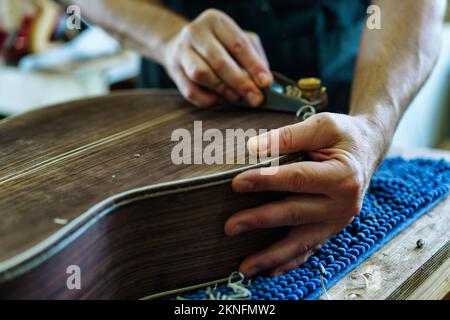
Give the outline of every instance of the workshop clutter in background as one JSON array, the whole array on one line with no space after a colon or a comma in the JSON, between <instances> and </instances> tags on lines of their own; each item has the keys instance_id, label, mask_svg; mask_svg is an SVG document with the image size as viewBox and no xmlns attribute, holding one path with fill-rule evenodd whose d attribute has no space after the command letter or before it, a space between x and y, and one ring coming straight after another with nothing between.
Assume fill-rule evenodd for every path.
<instances>
[{"instance_id":1,"label":"workshop clutter in background","mask_svg":"<svg viewBox=\"0 0 450 320\"><path fill-rule=\"evenodd\" d=\"M0 3L0 55L2 60L8 65L17 65L21 58L29 54L40 53L53 47L66 42L78 35L81 30L71 29L66 28L66 23L67 17L61 6L50 0L2 0Z\"/></svg>"},{"instance_id":2,"label":"workshop clutter in background","mask_svg":"<svg viewBox=\"0 0 450 320\"><path fill-rule=\"evenodd\" d=\"M54 0L0 0L0 117L14 115L38 108L68 101L107 94L116 86L121 89L134 88L140 67L140 58L137 53L123 49L117 41L99 27L89 26L84 22L81 7L74 5L65 6Z\"/></svg>"}]
</instances>

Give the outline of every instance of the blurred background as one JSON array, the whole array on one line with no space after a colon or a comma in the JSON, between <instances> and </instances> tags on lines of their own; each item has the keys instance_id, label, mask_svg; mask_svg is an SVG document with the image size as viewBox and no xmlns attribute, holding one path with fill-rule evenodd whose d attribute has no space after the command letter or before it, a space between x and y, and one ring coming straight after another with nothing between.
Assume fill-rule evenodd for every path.
<instances>
[{"instance_id":1,"label":"blurred background","mask_svg":"<svg viewBox=\"0 0 450 320\"><path fill-rule=\"evenodd\" d=\"M49 105L76 99L107 94L112 91L136 87L140 66L140 56L134 52L125 50L112 38L99 28L82 24L80 29L68 30L66 10L50 0L0 0L0 119ZM393 148L406 148L429 147L450 150L450 8L447 6L447 15L441 56L429 81L413 102L398 128L393 144Z\"/></svg>"}]
</instances>

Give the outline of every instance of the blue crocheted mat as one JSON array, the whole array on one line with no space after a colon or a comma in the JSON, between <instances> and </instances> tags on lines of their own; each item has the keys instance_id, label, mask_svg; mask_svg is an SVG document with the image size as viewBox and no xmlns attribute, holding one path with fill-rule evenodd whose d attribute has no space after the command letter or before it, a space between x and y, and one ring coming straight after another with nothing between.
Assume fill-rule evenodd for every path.
<instances>
[{"instance_id":1,"label":"blue crocheted mat","mask_svg":"<svg viewBox=\"0 0 450 320\"><path fill-rule=\"evenodd\" d=\"M252 295L251 300L280 300L317 299L322 295L321 276L327 289L332 286L415 220L427 212L448 194L450 187L450 163L443 160L420 159L406 160L398 157L386 159L373 178L363 204L362 210L352 223L346 227L319 250L303 265L284 275L273 278L265 277L256 277L248 287ZM186 299L196 300L205 298L206 290L200 290L199 292L185 296ZM221 286L213 291L223 294L230 294L231 290L225 286Z\"/></svg>"}]
</instances>

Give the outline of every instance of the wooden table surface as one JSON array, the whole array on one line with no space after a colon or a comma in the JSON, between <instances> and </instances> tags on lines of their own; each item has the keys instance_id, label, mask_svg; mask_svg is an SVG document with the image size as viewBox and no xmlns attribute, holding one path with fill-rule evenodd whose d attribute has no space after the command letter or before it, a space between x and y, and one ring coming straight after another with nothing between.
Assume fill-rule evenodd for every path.
<instances>
[{"instance_id":1,"label":"wooden table surface","mask_svg":"<svg viewBox=\"0 0 450 320\"><path fill-rule=\"evenodd\" d=\"M328 294L331 299L346 299L351 300L362 299L443 299L450 290L450 196L447 196L443 201L400 233L392 240L328 290ZM410 151L394 150L389 153L393 156L397 154L406 158L423 157L440 159L444 158L450 161L450 151L425 149ZM416 244L419 239L425 240L425 247L419 249ZM325 293L320 299L327 299Z\"/></svg>"}]
</instances>

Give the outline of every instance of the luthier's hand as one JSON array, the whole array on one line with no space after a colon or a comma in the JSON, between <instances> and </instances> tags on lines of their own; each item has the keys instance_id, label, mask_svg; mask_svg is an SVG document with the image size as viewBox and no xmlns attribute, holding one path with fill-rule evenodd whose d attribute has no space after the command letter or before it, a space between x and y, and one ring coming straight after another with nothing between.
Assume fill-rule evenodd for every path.
<instances>
[{"instance_id":1,"label":"luthier's hand","mask_svg":"<svg viewBox=\"0 0 450 320\"><path fill-rule=\"evenodd\" d=\"M208 107L214 104L222 97L235 103L241 97L253 106L258 106L264 100L260 88L269 87L273 80L264 51L258 36L253 33L243 31L231 18L221 11L210 9L204 12L196 19L187 25L169 41L166 47L165 60L163 64L180 91L187 100L200 107Z\"/></svg>"},{"instance_id":2,"label":"luthier's hand","mask_svg":"<svg viewBox=\"0 0 450 320\"><path fill-rule=\"evenodd\" d=\"M225 232L232 236L255 229L288 226L292 227L285 238L265 249L245 259L239 268L247 277L262 271L270 270L272 275L282 274L302 264L334 234L352 221L353 217L359 213L366 188L373 173L383 154L384 146L380 143L374 143L378 134L365 118L337 114L323 113L314 116L301 123L279 129L279 142L280 154L302 151L306 151L312 160L281 166L275 175L261 175L259 170L252 170L235 177L232 186L236 192L283 191L294 193L286 199L237 213L226 222ZM270 141L274 134L270 134L251 139L248 145L249 150L252 154L270 149ZM264 143L264 137L269 137L268 143Z\"/></svg>"}]
</instances>

